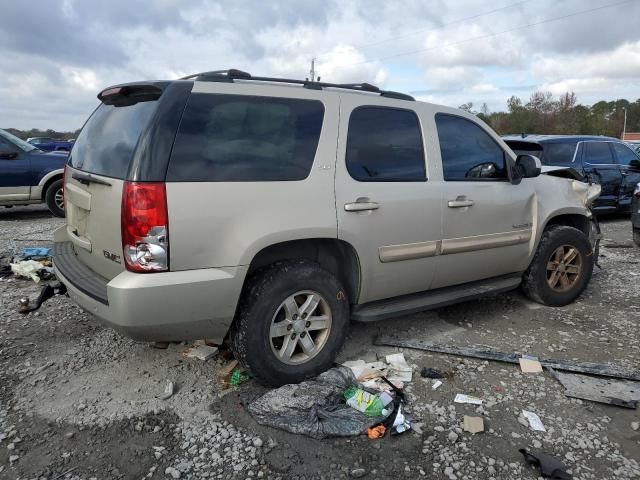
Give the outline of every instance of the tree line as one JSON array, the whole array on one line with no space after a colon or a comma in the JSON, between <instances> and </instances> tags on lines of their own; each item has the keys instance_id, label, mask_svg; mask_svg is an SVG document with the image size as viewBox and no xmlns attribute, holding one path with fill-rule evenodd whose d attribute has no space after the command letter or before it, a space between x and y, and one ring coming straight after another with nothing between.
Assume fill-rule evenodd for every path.
<instances>
[{"instance_id":1,"label":"tree line","mask_svg":"<svg viewBox=\"0 0 640 480\"><path fill-rule=\"evenodd\" d=\"M538 91L532 94L526 103L516 95L508 99L506 112L490 112L486 104L482 105L479 111L474 110L473 102L462 104L459 108L475 114L500 134L561 134L602 135L621 138L623 129L625 109L627 114L626 132L640 132L640 98L634 102L624 99L612 101L600 101L590 106L578 103L575 92L567 92L556 99L550 92Z\"/></svg>"},{"instance_id":2,"label":"tree line","mask_svg":"<svg viewBox=\"0 0 640 480\"><path fill-rule=\"evenodd\" d=\"M23 140L34 137L46 137L61 140L76 139L80 132L80 128L74 131L57 131L50 129L43 130L34 128L27 130L23 130L12 128L3 129Z\"/></svg>"}]
</instances>

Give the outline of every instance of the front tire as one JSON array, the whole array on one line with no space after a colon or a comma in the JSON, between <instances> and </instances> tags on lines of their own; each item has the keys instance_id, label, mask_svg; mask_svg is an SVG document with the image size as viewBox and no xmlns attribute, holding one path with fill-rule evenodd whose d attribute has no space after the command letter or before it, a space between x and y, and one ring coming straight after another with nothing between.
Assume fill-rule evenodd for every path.
<instances>
[{"instance_id":1,"label":"front tire","mask_svg":"<svg viewBox=\"0 0 640 480\"><path fill-rule=\"evenodd\" d=\"M59 179L50 184L45 193L45 202L52 214L58 217L64 217L65 215L64 209L63 188L63 180Z\"/></svg>"},{"instance_id":2,"label":"front tire","mask_svg":"<svg viewBox=\"0 0 640 480\"><path fill-rule=\"evenodd\" d=\"M522 286L524 293L533 300L539 303L550 306L564 306L574 301L584 291L591 277L594 264L593 250L588 238L583 232L575 228L566 226L552 226L544 232L533 260L524 275Z\"/></svg>"},{"instance_id":3,"label":"front tire","mask_svg":"<svg viewBox=\"0 0 640 480\"><path fill-rule=\"evenodd\" d=\"M349 324L349 303L343 287L335 277L315 263L307 261L277 263L249 279L243 293L230 336L232 349L237 360L262 383L275 386L299 382L323 372L331 367L347 336Z\"/></svg>"}]
</instances>

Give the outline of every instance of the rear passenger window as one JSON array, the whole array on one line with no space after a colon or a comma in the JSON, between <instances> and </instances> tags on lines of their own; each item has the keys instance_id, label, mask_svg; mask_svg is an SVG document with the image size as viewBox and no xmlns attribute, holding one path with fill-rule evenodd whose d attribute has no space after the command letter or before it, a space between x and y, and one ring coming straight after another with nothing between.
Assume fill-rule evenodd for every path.
<instances>
[{"instance_id":1,"label":"rear passenger window","mask_svg":"<svg viewBox=\"0 0 640 480\"><path fill-rule=\"evenodd\" d=\"M444 180L449 181L507 180L508 176L506 165L505 152L494 140L491 136L475 123L467 119L453 115L437 113L436 122L441 152Z\"/></svg>"},{"instance_id":2,"label":"rear passenger window","mask_svg":"<svg viewBox=\"0 0 640 480\"><path fill-rule=\"evenodd\" d=\"M346 165L350 175L356 180L364 182L405 182L426 180L425 162L421 131L417 116L413 111L379 107L359 107L352 112L349 121L346 155Z\"/></svg>"},{"instance_id":3,"label":"rear passenger window","mask_svg":"<svg viewBox=\"0 0 640 480\"><path fill-rule=\"evenodd\" d=\"M321 102L313 100L234 95L204 94L191 94L176 137L167 174L167 181L218 182L289 181L302 180L309 175L314 159L319 139L325 109Z\"/></svg>"},{"instance_id":4,"label":"rear passenger window","mask_svg":"<svg viewBox=\"0 0 640 480\"><path fill-rule=\"evenodd\" d=\"M636 153L629 148L625 145L618 143L611 143L612 146L615 152L616 157L619 164L627 166L631 164L631 162L636 161L636 166L639 159Z\"/></svg>"},{"instance_id":5,"label":"rear passenger window","mask_svg":"<svg viewBox=\"0 0 640 480\"><path fill-rule=\"evenodd\" d=\"M583 162L593 165L604 164L614 164L612 153L608 143L604 142L585 142L583 146L584 151Z\"/></svg>"}]
</instances>

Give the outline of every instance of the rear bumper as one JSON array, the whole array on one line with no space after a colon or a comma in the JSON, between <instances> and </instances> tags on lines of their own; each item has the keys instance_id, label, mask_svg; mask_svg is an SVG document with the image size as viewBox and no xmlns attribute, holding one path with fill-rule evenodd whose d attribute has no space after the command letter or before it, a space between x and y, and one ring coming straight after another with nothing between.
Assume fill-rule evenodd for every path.
<instances>
[{"instance_id":1,"label":"rear bumper","mask_svg":"<svg viewBox=\"0 0 640 480\"><path fill-rule=\"evenodd\" d=\"M57 277L67 288L69 295L80 307L96 316L107 325L136 340L149 341L164 341L206 338L221 343L232 322L246 273L247 267L212 268L188 271L147 274L140 274L124 271L109 281L89 269L76 257L71 242L55 242L53 264Z\"/></svg>"}]
</instances>

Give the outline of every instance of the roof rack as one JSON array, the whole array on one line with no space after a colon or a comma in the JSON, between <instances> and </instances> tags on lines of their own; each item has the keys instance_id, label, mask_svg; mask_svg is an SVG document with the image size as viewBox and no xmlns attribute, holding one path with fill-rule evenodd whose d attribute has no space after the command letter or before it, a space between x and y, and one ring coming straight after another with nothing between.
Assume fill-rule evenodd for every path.
<instances>
[{"instance_id":1,"label":"roof rack","mask_svg":"<svg viewBox=\"0 0 640 480\"><path fill-rule=\"evenodd\" d=\"M367 83L359 83L339 84L316 81L291 79L272 77L254 76L247 72L236 69L229 69L227 70L219 70L197 73L181 78L181 80L193 80L232 83L236 80L248 80L279 83L285 83L299 85L309 89L320 90L324 88L335 88L366 92L377 93L383 97L411 101L415 101L414 97L403 93L392 91L382 90L374 85Z\"/></svg>"}]
</instances>

